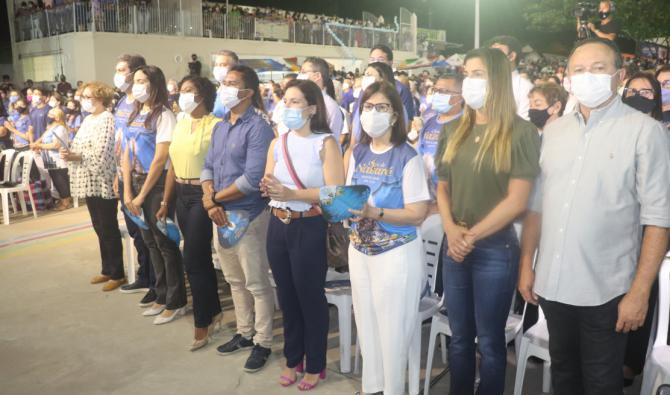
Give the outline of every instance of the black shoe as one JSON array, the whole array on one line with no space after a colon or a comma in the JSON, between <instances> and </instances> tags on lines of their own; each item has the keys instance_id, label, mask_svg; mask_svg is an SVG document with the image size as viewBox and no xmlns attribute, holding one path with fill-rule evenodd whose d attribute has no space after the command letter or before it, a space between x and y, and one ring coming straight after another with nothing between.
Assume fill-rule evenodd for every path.
<instances>
[{"instance_id":1,"label":"black shoe","mask_svg":"<svg viewBox=\"0 0 670 395\"><path fill-rule=\"evenodd\" d=\"M129 294L132 293L147 292L150 288L144 284L139 282L140 281L135 281L134 283L130 284L126 284L120 287L120 292Z\"/></svg>"},{"instance_id":2,"label":"black shoe","mask_svg":"<svg viewBox=\"0 0 670 395\"><path fill-rule=\"evenodd\" d=\"M156 301L157 297L156 292L152 289L150 289L141 300L139 303L140 308L141 307L149 307Z\"/></svg>"},{"instance_id":3,"label":"black shoe","mask_svg":"<svg viewBox=\"0 0 670 395\"><path fill-rule=\"evenodd\" d=\"M217 348L217 352L221 355L227 355L232 354L240 350L249 348L254 346L253 340L244 338L241 334L236 334L230 341L222 345Z\"/></svg>"},{"instance_id":4,"label":"black shoe","mask_svg":"<svg viewBox=\"0 0 670 395\"><path fill-rule=\"evenodd\" d=\"M256 372L262 369L265 365L271 353L271 350L256 344L253 348L250 355L245 364L244 369L247 372L251 373Z\"/></svg>"}]
</instances>

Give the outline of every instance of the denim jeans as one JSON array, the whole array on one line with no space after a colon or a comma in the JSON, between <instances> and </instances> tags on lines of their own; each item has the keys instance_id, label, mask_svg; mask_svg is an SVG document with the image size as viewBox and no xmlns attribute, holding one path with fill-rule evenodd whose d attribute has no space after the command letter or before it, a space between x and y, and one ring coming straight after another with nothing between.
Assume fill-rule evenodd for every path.
<instances>
[{"instance_id":1,"label":"denim jeans","mask_svg":"<svg viewBox=\"0 0 670 395\"><path fill-rule=\"evenodd\" d=\"M507 348L505 337L505 326L517 280L519 253L518 241L512 226L477 242L473 250L462 263L457 263L447 255L447 242L443 245L443 276L446 307L452 334L449 350L449 363L451 372L450 395L472 395L474 391L476 360L476 338L481 359L480 368L480 383L477 391L477 395L501 395L504 391Z\"/></svg>"}]
</instances>

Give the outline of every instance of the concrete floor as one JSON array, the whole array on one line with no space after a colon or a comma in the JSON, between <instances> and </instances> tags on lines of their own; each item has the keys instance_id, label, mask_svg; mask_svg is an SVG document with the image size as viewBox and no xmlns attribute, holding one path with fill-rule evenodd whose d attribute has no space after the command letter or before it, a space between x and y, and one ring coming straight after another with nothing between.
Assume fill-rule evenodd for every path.
<instances>
[{"instance_id":1,"label":"concrete floor","mask_svg":"<svg viewBox=\"0 0 670 395\"><path fill-rule=\"evenodd\" d=\"M137 303L143 294L102 293L99 285L88 285L89 278L99 272L99 255L97 243L86 208L81 207L61 213L40 213L38 220L31 217L13 217L10 226L0 225L0 358L0 395L29 394L149 394L286 394L299 392L295 387L284 389L276 384L283 363L281 355L281 314L277 313L275 323L275 346L267 368L255 374L244 373L242 367L247 357L246 352L222 358L214 349L234 334L234 318L231 300L223 294L225 325L209 346L196 352L186 351L192 339L192 314L167 325L153 326L150 318L143 317ZM339 373L339 357L336 311L331 307L331 326L328 357L328 379L313 392L321 394L351 394L360 389L360 376ZM526 374L523 394L541 394L541 369L532 363ZM512 394L515 369L511 350L507 372L507 393ZM430 391L434 394L447 394L449 375L445 374ZM433 377L446 368L437 357L434 364ZM424 325L424 359L429 326ZM639 393L639 384L630 394Z\"/></svg>"}]
</instances>

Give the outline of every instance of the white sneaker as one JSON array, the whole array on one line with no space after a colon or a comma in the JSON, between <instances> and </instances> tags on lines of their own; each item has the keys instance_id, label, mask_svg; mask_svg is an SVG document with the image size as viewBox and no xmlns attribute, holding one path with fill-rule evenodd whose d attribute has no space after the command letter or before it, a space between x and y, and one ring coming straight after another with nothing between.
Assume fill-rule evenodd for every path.
<instances>
[{"instance_id":1,"label":"white sneaker","mask_svg":"<svg viewBox=\"0 0 670 395\"><path fill-rule=\"evenodd\" d=\"M173 311L171 315L167 317L161 314L154 319L153 324L158 325L165 324L170 322L185 314L185 308L183 307L177 309Z\"/></svg>"},{"instance_id":2,"label":"white sneaker","mask_svg":"<svg viewBox=\"0 0 670 395\"><path fill-rule=\"evenodd\" d=\"M154 304L149 308L142 313L143 316L155 316L161 314L165 309L165 305L158 305Z\"/></svg>"}]
</instances>

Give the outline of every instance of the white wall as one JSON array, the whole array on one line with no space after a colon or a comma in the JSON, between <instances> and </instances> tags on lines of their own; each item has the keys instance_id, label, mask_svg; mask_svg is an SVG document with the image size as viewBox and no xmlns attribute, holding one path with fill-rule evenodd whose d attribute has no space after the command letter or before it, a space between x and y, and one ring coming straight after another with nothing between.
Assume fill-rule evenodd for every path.
<instances>
[{"instance_id":1,"label":"white wall","mask_svg":"<svg viewBox=\"0 0 670 395\"><path fill-rule=\"evenodd\" d=\"M157 65L163 70L167 78L180 78L188 73L188 62L192 53L196 53L203 64L203 75L210 75L210 55L221 49L228 49L234 51L242 58L275 57L298 57L299 61L308 56L316 56L324 58L330 62L339 70L342 65L347 68L358 67L367 62L369 50L364 48L350 48L358 60L355 66L340 47L290 43L219 39L215 38L187 37L91 32L80 32L60 35L60 44L63 56L64 72L69 81L84 80L99 80L111 82L115 60L120 54L129 53L143 54L149 64ZM56 53L58 49L58 40L54 37L46 38L17 43L16 47L19 57L50 53ZM408 52L395 52L395 58L399 61L416 55ZM20 62L14 67L20 68Z\"/></svg>"}]
</instances>

